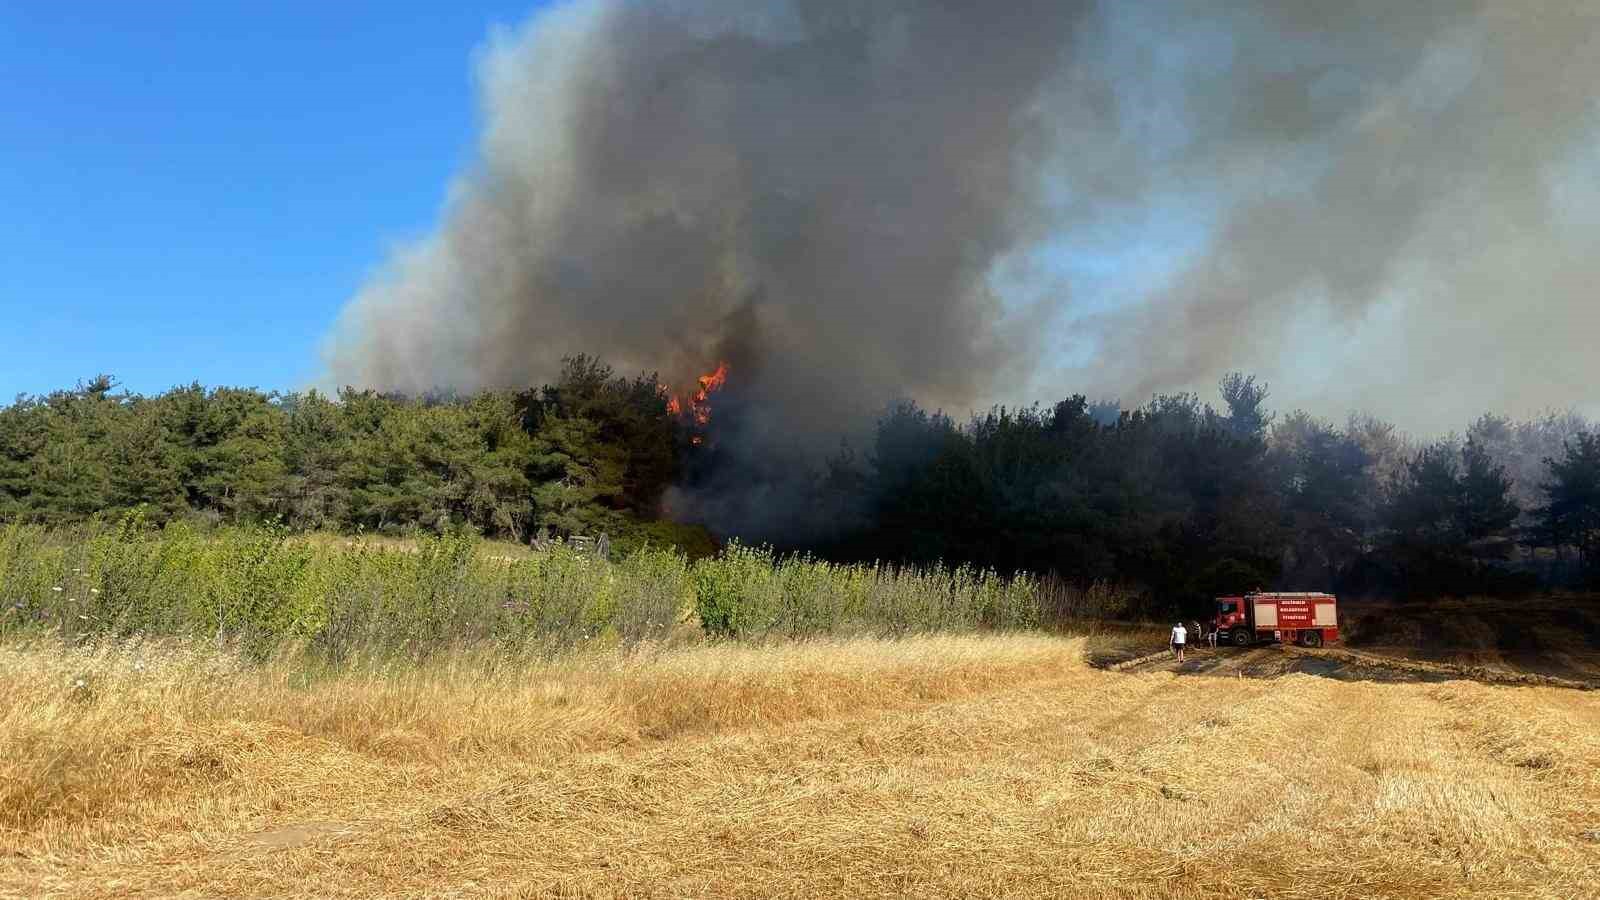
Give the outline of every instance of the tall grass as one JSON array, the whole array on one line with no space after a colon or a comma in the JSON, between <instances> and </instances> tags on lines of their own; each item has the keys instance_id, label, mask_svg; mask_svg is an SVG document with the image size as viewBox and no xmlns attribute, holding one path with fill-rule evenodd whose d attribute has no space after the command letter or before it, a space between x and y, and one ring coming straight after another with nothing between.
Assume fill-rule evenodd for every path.
<instances>
[{"instance_id":1,"label":"tall grass","mask_svg":"<svg viewBox=\"0 0 1600 900\"><path fill-rule=\"evenodd\" d=\"M1006 578L994 572L968 568L870 566L833 564L806 556L776 557L771 550L733 544L715 557L701 560L692 569L696 610L701 626L713 636L768 636L805 637L856 630L892 637L931 632L1029 628L1041 624L1041 597L1038 582L1027 574Z\"/></svg>"},{"instance_id":2,"label":"tall grass","mask_svg":"<svg viewBox=\"0 0 1600 900\"><path fill-rule=\"evenodd\" d=\"M1083 606L1064 603L1064 590L1025 575L1011 577L969 568L843 565L736 544L694 563L672 549L641 548L607 561L565 546L510 557L468 535L420 535L409 543L308 539L271 527L201 530L179 522L156 530L133 515L114 525L101 523L61 531L15 524L0 529L0 636L48 631L75 642L91 636L157 635L205 638L261 657L293 644L335 661L361 654L401 653L420 658L449 647L488 645L555 652L590 643L628 645L698 631L708 637L752 639L855 635L898 637L922 633L1028 629L1050 623ZM1102 599L1117 592L1099 585L1074 596Z\"/></svg>"},{"instance_id":3,"label":"tall grass","mask_svg":"<svg viewBox=\"0 0 1600 900\"><path fill-rule=\"evenodd\" d=\"M354 651L377 649L424 654L448 645L488 641L563 647L596 637L627 643L664 636L687 601L687 564L674 554L639 552L611 564L562 547L521 560L500 560L479 552L476 540L465 536L420 537L408 548L354 541L335 543L302 540L272 528L227 529L203 533L181 523L154 531L131 519L115 527L96 526L57 532L16 525L0 530L0 597L7 607L0 619L0 634L45 629L75 640L92 634L206 636L260 656L291 642L339 659Z\"/></svg>"}]
</instances>

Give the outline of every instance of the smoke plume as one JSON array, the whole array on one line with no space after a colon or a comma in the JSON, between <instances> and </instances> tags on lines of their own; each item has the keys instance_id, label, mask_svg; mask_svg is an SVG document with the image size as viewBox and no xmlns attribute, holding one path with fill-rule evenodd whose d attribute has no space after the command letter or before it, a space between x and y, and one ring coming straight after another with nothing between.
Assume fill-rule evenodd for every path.
<instances>
[{"instance_id":1,"label":"smoke plume","mask_svg":"<svg viewBox=\"0 0 1600 900\"><path fill-rule=\"evenodd\" d=\"M1591 90L1600 80L1599 14L1589 0L1349 0L1212 0L1192 4L813 0L642 4L581 0L542 11L517 33L495 36L480 62L485 124L478 161L458 179L438 232L397 254L351 303L330 346L330 381L406 391L524 386L551 378L563 354L593 352L625 371L656 371L681 386L726 358L749 454L812 452L898 396L953 409L1081 390L1135 399L1152 391L1207 387L1226 369L1251 369L1273 383L1275 400L1334 415L1361 405L1422 431L1458 425L1480 410L1593 403L1600 313L1592 288L1600 268L1599 112ZM1067 252L1082 267L1090 246L1129 289L1096 299L1056 257Z\"/></svg>"},{"instance_id":2,"label":"smoke plume","mask_svg":"<svg viewBox=\"0 0 1600 900\"><path fill-rule=\"evenodd\" d=\"M1275 400L1336 416L1351 408L1371 409L1425 434L1460 426L1486 408L1525 414L1546 406L1600 408L1600 356L1593 352L1600 314L1594 279L1600 274L1600 109L1592 89L1600 77L1600 8L1586 0L1359 2L1209 3L1130 14L1110 30L1091 68L1111 72L1120 125L1099 128L1057 160L1065 179L1093 186L1076 225L1090 228L1121 206L1208 218L1203 246L1130 306L1076 318L1075 331L1093 344L1091 363L1070 375L1126 397L1179 386L1203 386L1231 367L1263 373L1275 386ZM1131 74L1113 61L1132 53L1148 61L1141 74ZM1179 58L1175 72L1162 69L1162 53Z\"/></svg>"},{"instance_id":3,"label":"smoke plume","mask_svg":"<svg viewBox=\"0 0 1600 900\"><path fill-rule=\"evenodd\" d=\"M479 165L462 179L440 232L396 258L350 307L331 360L338 380L404 390L522 386L550 377L564 353L594 352L624 371L657 371L678 386L727 359L736 393L788 441L818 432L814 424L860 415L899 393L960 405L976 402L988 375L1031 355L1018 351L1006 312L985 279L994 259L1036 227L1022 161L1041 128L1032 101L1063 55L1078 15L1072 3L1037 0L1002 5L803 2L762 6L739 1L693 7L579 2L542 14L520 34L494 42L482 67L487 123Z\"/></svg>"}]
</instances>

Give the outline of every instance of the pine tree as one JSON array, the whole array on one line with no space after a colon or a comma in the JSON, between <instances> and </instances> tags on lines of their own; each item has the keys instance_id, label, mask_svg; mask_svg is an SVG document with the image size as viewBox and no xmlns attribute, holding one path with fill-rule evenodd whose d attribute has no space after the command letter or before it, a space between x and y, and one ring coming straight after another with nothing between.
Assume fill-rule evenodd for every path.
<instances>
[{"instance_id":1,"label":"pine tree","mask_svg":"<svg viewBox=\"0 0 1600 900\"><path fill-rule=\"evenodd\" d=\"M1459 531L1467 543L1506 538L1521 512L1512 495L1512 483L1503 466L1495 462L1486 447L1476 439L1469 438L1462 451L1463 467L1460 482L1460 496L1458 513Z\"/></svg>"},{"instance_id":2,"label":"pine tree","mask_svg":"<svg viewBox=\"0 0 1600 900\"><path fill-rule=\"evenodd\" d=\"M1298 412L1275 427L1273 434L1275 476L1284 495L1295 573L1304 578L1315 578L1330 586L1362 555L1376 520L1378 492L1372 477L1371 457L1354 436Z\"/></svg>"},{"instance_id":3,"label":"pine tree","mask_svg":"<svg viewBox=\"0 0 1600 900\"><path fill-rule=\"evenodd\" d=\"M1538 513L1547 544L1577 547L1580 572L1588 582L1600 584L1600 434L1580 433L1566 443L1561 459L1546 458L1545 463L1550 476L1543 486L1548 502Z\"/></svg>"},{"instance_id":4,"label":"pine tree","mask_svg":"<svg viewBox=\"0 0 1600 900\"><path fill-rule=\"evenodd\" d=\"M595 534L602 528L615 528L619 517L615 511L622 499L625 462L616 448L604 445L598 440L599 428L595 423L583 418L552 415L545 418L534 437L532 467L536 481L533 493L539 524L565 534Z\"/></svg>"},{"instance_id":5,"label":"pine tree","mask_svg":"<svg viewBox=\"0 0 1600 900\"><path fill-rule=\"evenodd\" d=\"M117 399L109 395L115 384L108 376L99 376L74 390L53 392L43 402L43 441L33 459L32 483L28 504L31 518L50 523L81 521L107 508L112 496L110 450L121 408Z\"/></svg>"},{"instance_id":6,"label":"pine tree","mask_svg":"<svg viewBox=\"0 0 1600 900\"><path fill-rule=\"evenodd\" d=\"M469 465L463 513L468 521L485 533L505 535L520 541L530 532L534 515L533 497L527 471L534 455L533 440L521 427L514 397L503 392L478 396L467 407L467 423L474 433L477 450Z\"/></svg>"},{"instance_id":7,"label":"pine tree","mask_svg":"<svg viewBox=\"0 0 1600 900\"><path fill-rule=\"evenodd\" d=\"M18 397L12 405L0 410L0 520L16 520L30 517L37 476L35 472L36 460L46 441L45 424L46 410L40 402L28 397Z\"/></svg>"},{"instance_id":8,"label":"pine tree","mask_svg":"<svg viewBox=\"0 0 1600 900\"><path fill-rule=\"evenodd\" d=\"M180 515L187 507L184 489L176 463L176 448L151 401L138 399L129 402L116 420L109 438L109 470L110 480L107 505L111 510L142 508L151 521L164 521Z\"/></svg>"},{"instance_id":9,"label":"pine tree","mask_svg":"<svg viewBox=\"0 0 1600 900\"><path fill-rule=\"evenodd\" d=\"M1402 543L1429 548L1441 548L1459 545L1464 541L1460 477L1456 449L1449 444L1441 442L1423 448L1408 462L1392 492L1393 497L1389 513L1389 524Z\"/></svg>"},{"instance_id":10,"label":"pine tree","mask_svg":"<svg viewBox=\"0 0 1600 900\"><path fill-rule=\"evenodd\" d=\"M289 523L298 528L325 528L349 525L349 491L339 474L352 449L352 438L339 406L313 389L305 395L291 395L282 402L286 417L282 438L284 442L283 457L286 474L284 480L284 507Z\"/></svg>"}]
</instances>

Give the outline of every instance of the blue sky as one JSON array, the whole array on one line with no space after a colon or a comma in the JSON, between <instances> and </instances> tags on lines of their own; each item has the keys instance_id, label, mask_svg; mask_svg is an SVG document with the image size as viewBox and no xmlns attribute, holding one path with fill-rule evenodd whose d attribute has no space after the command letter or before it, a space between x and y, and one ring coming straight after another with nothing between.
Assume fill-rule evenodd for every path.
<instances>
[{"instance_id":1,"label":"blue sky","mask_svg":"<svg viewBox=\"0 0 1600 900\"><path fill-rule=\"evenodd\" d=\"M20 393L42 393L106 371L135 391L151 392L189 381L286 389L302 386L317 374L320 344L345 302L396 241L424 234L435 221L451 177L472 157L477 120L472 71L473 53L494 26L519 24L536 4L490 0L451 3L263 2L53 3L0 1L0 392L0 404Z\"/></svg>"}]
</instances>

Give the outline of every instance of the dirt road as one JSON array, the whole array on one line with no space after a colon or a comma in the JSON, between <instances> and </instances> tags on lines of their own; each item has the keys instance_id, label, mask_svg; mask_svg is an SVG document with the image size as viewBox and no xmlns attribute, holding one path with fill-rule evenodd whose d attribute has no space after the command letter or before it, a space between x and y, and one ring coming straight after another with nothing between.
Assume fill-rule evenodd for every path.
<instances>
[{"instance_id":1,"label":"dirt road","mask_svg":"<svg viewBox=\"0 0 1600 900\"><path fill-rule=\"evenodd\" d=\"M1191 647L1181 663L1165 650L1139 656L1096 659L1098 666L1124 672L1168 671L1181 676L1275 678L1295 672L1343 681L1435 683L1465 679L1494 684L1526 684L1589 690L1600 689L1600 680L1554 676L1502 667L1490 667L1414 659L1336 647L1315 650L1277 645L1266 645L1245 649L1230 647Z\"/></svg>"},{"instance_id":2,"label":"dirt road","mask_svg":"<svg viewBox=\"0 0 1600 900\"><path fill-rule=\"evenodd\" d=\"M1433 678L1410 678L1406 673L1374 666L1362 666L1330 656L1270 645L1246 649L1197 647L1186 650L1185 661L1179 662L1166 651L1128 661L1118 670L1134 672L1168 671L1181 675L1225 677L1272 678L1296 672L1344 680L1388 681L1445 680L1447 676L1441 674Z\"/></svg>"}]
</instances>

